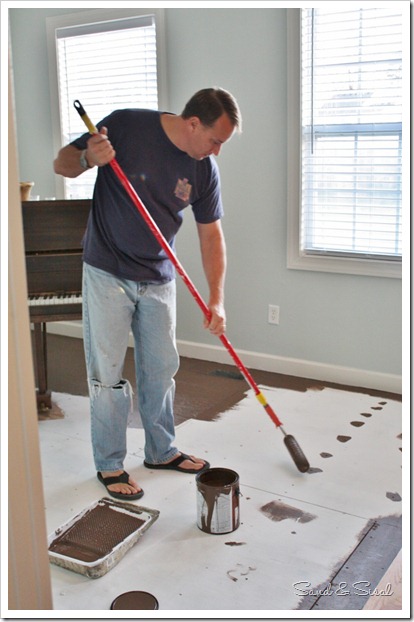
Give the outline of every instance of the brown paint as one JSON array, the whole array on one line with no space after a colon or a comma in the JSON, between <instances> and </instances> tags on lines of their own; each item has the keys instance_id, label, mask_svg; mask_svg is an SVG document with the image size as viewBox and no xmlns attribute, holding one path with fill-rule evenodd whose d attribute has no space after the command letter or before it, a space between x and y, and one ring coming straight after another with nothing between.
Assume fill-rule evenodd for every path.
<instances>
[{"instance_id":1,"label":"brown paint","mask_svg":"<svg viewBox=\"0 0 414 622\"><path fill-rule=\"evenodd\" d=\"M360 415L365 417L368 418L372 416L372 413L368 413L364 412L359 414L362 414Z\"/></svg>"},{"instance_id":2,"label":"brown paint","mask_svg":"<svg viewBox=\"0 0 414 622\"><path fill-rule=\"evenodd\" d=\"M372 410L378 411L382 410L382 407L381 406L377 406L375 407L371 407Z\"/></svg>"},{"instance_id":3,"label":"brown paint","mask_svg":"<svg viewBox=\"0 0 414 622\"><path fill-rule=\"evenodd\" d=\"M228 576L232 581L237 582L239 578L243 578L248 581L248 579L247 575L251 572L256 570L256 566L243 566L242 564L238 563L236 565L237 567L226 572Z\"/></svg>"},{"instance_id":4,"label":"brown paint","mask_svg":"<svg viewBox=\"0 0 414 622\"><path fill-rule=\"evenodd\" d=\"M112 603L110 609L113 610L159 610L159 605L157 599L151 594L147 592L137 591L132 591L119 595Z\"/></svg>"},{"instance_id":5,"label":"brown paint","mask_svg":"<svg viewBox=\"0 0 414 622\"><path fill-rule=\"evenodd\" d=\"M337 438L338 441L344 443L349 441L353 437L341 435L338 435Z\"/></svg>"},{"instance_id":6,"label":"brown paint","mask_svg":"<svg viewBox=\"0 0 414 622\"><path fill-rule=\"evenodd\" d=\"M196 476L197 491L198 495L197 502L197 525L203 532L219 534L228 533L235 530L239 527L239 477L237 473L229 469L221 468L212 468L201 473Z\"/></svg>"},{"instance_id":7,"label":"brown paint","mask_svg":"<svg viewBox=\"0 0 414 622\"><path fill-rule=\"evenodd\" d=\"M314 514L308 513L279 501L272 501L260 508L264 515L273 521L278 522L288 519L292 519L299 523L307 523L317 518Z\"/></svg>"},{"instance_id":8,"label":"brown paint","mask_svg":"<svg viewBox=\"0 0 414 622\"><path fill-rule=\"evenodd\" d=\"M230 541L229 542L225 542L225 545L230 546L241 546L246 545L246 542L242 542Z\"/></svg>"},{"instance_id":9,"label":"brown paint","mask_svg":"<svg viewBox=\"0 0 414 622\"><path fill-rule=\"evenodd\" d=\"M99 504L87 511L80 519L53 540L49 547L49 551L85 562L94 562L109 554L115 547L145 523L143 519L103 503Z\"/></svg>"},{"instance_id":10,"label":"brown paint","mask_svg":"<svg viewBox=\"0 0 414 622\"><path fill-rule=\"evenodd\" d=\"M393 492L387 492L386 495L386 497L392 501L397 502L401 501L402 499L400 495L396 492L392 493Z\"/></svg>"},{"instance_id":11,"label":"brown paint","mask_svg":"<svg viewBox=\"0 0 414 622\"><path fill-rule=\"evenodd\" d=\"M366 424L364 423L366 422L356 421L351 421L351 425L353 425L355 427L360 427Z\"/></svg>"},{"instance_id":12,"label":"brown paint","mask_svg":"<svg viewBox=\"0 0 414 622\"><path fill-rule=\"evenodd\" d=\"M323 458L328 458L332 457L332 454L325 452L321 452L320 455Z\"/></svg>"},{"instance_id":13,"label":"brown paint","mask_svg":"<svg viewBox=\"0 0 414 622\"><path fill-rule=\"evenodd\" d=\"M322 469L314 467L310 467L307 472L309 474L311 474L323 472Z\"/></svg>"}]
</instances>

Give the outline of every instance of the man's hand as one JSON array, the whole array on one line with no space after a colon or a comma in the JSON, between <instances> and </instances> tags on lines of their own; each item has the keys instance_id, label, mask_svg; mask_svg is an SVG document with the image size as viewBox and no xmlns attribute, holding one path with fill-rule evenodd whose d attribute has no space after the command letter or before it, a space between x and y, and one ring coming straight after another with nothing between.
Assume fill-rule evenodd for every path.
<instances>
[{"instance_id":1,"label":"man's hand","mask_svg":"<svg viewBox=\"0 0 414 622\"><path fill-rule=\"evenodd\" d=\"M95 166L103 166L109 163L115 156L115 151L107 136L107 129L103 127L100 132L92 135L88 140L85 155L87 162L91 168ZM53 165L55 173L70 178L76 178L87 170L81 164L81 151L72 144L68 144L60 150L57 157L54 161Z\"/></svg>"},{"instance_id":2,"label":"man's hand","mask_svg":"<svg viewBox=\"0 0 414 622\"><path fill-rule=\"evenodd\" d=\"M91 167L96 166L103 166L109 163L115 156L115 152L108 138L107 132L107 128L102 127L99 133L92 135L87 144L86 157L87 161Z\"/></svg>"},{"instance_id":3,"label":"man's hand","mask_svg":"<svg viewBox=\"0 0 414 622\"><path fill-rule=\"evenodd\" d=\"M204 328L208 329L212 334L219 337L225 332L226 328L226 317L224 308L222 304L218 304L216 305L209 305L211 315L210 319L205 318L204 323Z\"/></svg>"}]
</instances>

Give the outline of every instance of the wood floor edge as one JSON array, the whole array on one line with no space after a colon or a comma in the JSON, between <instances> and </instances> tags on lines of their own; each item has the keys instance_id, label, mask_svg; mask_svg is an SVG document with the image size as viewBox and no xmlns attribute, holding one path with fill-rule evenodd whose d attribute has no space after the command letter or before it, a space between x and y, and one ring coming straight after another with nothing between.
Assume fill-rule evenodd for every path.
<instances>
[{"instance_id":1,"label":"wood floor edge","mask_svg":"<svg viewBox=\"0 0 414 622\"><path fill-rule=\"evenodd\" d=\"M400 550L374 591L364 606L364 610L402 610L402 550Z\"/></svg>"}]
</instances>

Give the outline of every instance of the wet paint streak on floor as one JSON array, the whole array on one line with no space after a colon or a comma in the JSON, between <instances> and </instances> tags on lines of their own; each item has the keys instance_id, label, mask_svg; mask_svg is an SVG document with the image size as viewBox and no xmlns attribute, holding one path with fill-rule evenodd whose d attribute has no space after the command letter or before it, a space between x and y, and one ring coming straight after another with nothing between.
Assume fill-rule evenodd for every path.
<instances>
[{"instance_id":1,"label":"wet paint streak on floor","mask_svg":"<svg viewBox=\"0 0 414 622\"><path fill-rule=\"evenodd\" d=\"M290 506L280 501L273 501L259 508L265 515L273 521L279 522L288 519L293 520L299 523L307 523L317 518L316 515L306 512L292 506Z\"/></svg>"}]
</instances>

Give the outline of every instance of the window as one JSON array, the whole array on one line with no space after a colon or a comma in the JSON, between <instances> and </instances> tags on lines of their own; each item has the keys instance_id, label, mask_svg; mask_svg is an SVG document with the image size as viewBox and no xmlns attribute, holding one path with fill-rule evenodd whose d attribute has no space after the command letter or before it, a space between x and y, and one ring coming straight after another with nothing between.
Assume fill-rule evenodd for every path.
<instances>
[{"instance_id":1,"label":"window","mask_svg":"<svg viewBox=\"0 0 414 622\"><path fill-rule=\"evenodd\" d=\"M295 109L296 119L290 118L290 128L301 123L295 137L299 140L289 157L289 209L297 213L289 215L289 240L288 267L395 276L401 274L402 234L402 15L398 8L354 8L342 3L336 7L307 9L300 10L300 24L291 24L289 32L300 46L299 66L295 73L300 89L300 100ZM300 187L292 190L296 179L300 181ZM295 96L292 82L289 96Z\"/></svg>"},{"instance_id":2,"label":"window","mask_svg":"<svg viewBox=\"0 0 414 622\"><path fill-rule=\"evenodd\" d=\"M114 110L122 108L135 108L139 107L157 109L159 105L158 71L156 19L154 15L150 14L104 19L103 11L83 17L82 23L62 25L53 28L53 35L56 57L57 89L58 90L60 142L57 148L67 144L86 131L86 127L73 106L74 99L80 100L92 122L96 123ZM91 169L75 179L63 179L65 199L91 198L97 169Z\"/></svg>"}]
</instances>

